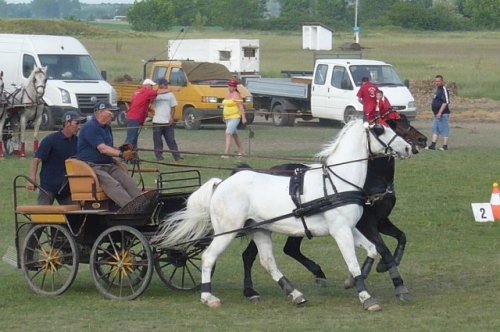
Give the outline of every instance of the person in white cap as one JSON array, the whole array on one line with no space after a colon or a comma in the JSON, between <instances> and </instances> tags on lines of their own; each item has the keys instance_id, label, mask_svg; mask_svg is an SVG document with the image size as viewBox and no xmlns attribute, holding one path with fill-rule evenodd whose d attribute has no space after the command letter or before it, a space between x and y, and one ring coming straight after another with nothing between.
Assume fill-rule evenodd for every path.
<instances>
[{"instance_id":1,"label":"person in white cap","mask_svg":"<svg viewBox=\"0 0 500 332\"><path fill-rule=\"evenodd\" d=\"M172 91L169 89L162 89L154 90L153 86L157 84L151 79L145 79L143 82L143 87L136 91L131 98L131 104L126 115L127 133L125 143L130 143L135 150L137 147L137 142L139 134L139 129L144 123L148 113L150 103L155 99L158 94L164 94Z\"/></svg>"}]
</instances>

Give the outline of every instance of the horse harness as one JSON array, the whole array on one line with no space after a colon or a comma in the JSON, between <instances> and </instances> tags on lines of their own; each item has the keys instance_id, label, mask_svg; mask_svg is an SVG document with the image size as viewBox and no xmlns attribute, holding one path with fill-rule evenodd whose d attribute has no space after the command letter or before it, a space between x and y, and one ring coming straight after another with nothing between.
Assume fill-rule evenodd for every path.
<instances>
[{"instance_id":1,"label":"horse harness","mask_svg":"<svg viewBox=\"0 0 500 332\"><path fill-rule=\"evenodd\" d=\"M338 176L331 168L332 167L323 164L322 167L323 173L322 177L323 181L323 190L324 196L304 203L302 203L300 198L303 193L303 185L304 175L307 171L307 169L300 168L296 170L290 179L289 194L296 207L292 213L295 218L300 218L306 235L309 240L313 237L306 224L305 217L324 212L341 206L353 204L361 205L365 204L365 194L363 189ZM351 185L359 190L354 191L348 191L339 193L332 180L330 174ZM327 190L327 179L335 193L328 195Z\"/></svg>"}]
</instances>

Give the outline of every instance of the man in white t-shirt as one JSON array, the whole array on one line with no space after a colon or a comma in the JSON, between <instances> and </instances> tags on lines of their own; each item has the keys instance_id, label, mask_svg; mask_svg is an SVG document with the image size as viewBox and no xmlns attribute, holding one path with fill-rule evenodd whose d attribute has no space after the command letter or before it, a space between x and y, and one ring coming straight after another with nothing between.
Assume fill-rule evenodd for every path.
<instances>
[{"instance_id":1,"label":"man in white t-shirt","mask_svg":"<svg viewBox=\"0 0 500 332\"><path fill-rule=\"evenodd\" d=\"M173 93L169 92L169 93L158 95L153 101L155 112L153 119L153 139L155 154L157 161L163 161L163 138L165 138L166 143L173 156L174 160L177 162L181 162L184 160L178 151L178 147L175 140L174 125L175 125L174 120L175 107L177 106L177 101ZM159 89L167 89L169 83L165 78L161 78L157 82Z\"/></svg>"}]
</instances>

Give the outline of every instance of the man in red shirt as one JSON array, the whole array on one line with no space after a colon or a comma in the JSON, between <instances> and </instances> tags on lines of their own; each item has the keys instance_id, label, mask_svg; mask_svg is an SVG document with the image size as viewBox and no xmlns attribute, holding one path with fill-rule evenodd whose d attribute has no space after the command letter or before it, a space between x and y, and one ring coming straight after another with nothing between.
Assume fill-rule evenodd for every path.
<instances>
[{"instance_id":1,"label":"man in red shirt","mask_svg":"<svg viewBox=\"0 0 500 332\"><path fill-rule=\"evenodd\" d=\"M369 120L374 118L375 109L377 104L376 98L376 94L378 91L378 87L370 82L368 77L362 77L362 84L357 94L358 100L363 106L363 111L365 120Z\"/></svg>"},{"instance_id":2,"label":"man in red shirt","mask_svg":"<svg viewBox=\"0 0 500 332\"><path fill-rule=\"evenodd\" d=\"M126 114L127 134L125 142L131 144L134 149L136 150L139 133L139 129L144 123L148 113L151 101L156 98L157 95L172 92L168 89L162 89L154 90L153 86L157 84L151 79L145 79L143 83L143 87L136 91L131 98L131 105Z\"/></svg>"}]
</instances>

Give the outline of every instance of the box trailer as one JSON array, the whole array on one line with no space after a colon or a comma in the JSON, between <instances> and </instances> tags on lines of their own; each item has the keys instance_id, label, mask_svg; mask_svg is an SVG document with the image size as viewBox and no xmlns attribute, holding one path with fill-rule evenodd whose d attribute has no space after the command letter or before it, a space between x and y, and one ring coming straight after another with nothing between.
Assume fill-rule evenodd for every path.
<instances>
[{"instance_id":1,"label":"box trailer","mask_svg":"<svg viewBox=\"0 0 500 332\"><path fill-rule=\"evenodd\" d=\"M260 41L257 39L186 39L182 40L170 40L167 45L169 59L182 60L191 60L201 62L210 62L222 64L238 77L243 80L247 77L259 77L260 65Z\"/></svg>"}]
</instances>

